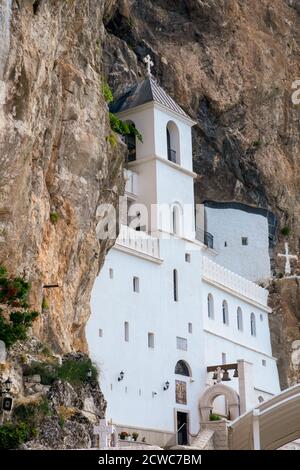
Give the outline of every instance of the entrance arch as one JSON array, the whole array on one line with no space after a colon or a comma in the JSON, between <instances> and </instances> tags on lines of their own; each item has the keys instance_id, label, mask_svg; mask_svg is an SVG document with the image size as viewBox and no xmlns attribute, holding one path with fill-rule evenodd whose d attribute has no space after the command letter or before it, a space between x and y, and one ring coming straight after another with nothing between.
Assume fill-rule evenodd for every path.
<instances>
[{"instance_id":1,"label":"entrance arch","mask_svg":"<svg viewBox=\"0 0 300 470\"><path fill-rule=\"evenodd\" d=\"M239 417L240 413L239 402L239 396L236 391L229 387L225 385L221 384L216 384L206 389L202 395L199 402L201 422L205 422L209 421L209 417L213 409L213 403L216 398L220 396L224 396L227 400L228 404L229 416L232 421Z\"/></svg>"}]
</instances>

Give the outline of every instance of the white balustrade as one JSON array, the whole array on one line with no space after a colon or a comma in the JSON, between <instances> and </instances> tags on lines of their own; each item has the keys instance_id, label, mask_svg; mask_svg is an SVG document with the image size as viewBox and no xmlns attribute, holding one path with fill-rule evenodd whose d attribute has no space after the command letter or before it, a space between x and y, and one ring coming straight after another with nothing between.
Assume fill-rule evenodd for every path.
<instances>
[{"instance_id":1,"label":"white balustrade","mask_svg":"<svg viewBox=\"0 0 300 470\"><path fill-rule=\"evenodd\" d=\"M136 251L150 256L159 259L160 257L159 240L158 238L154 238L145 232L141 231L137 231L125 225L121 225L120 232L116 244L125 247L129 248Z\"/></svg>"},{"instance_id":2,"label":"white balustrade","mask_svg":"<svg viewBox=\"0 0 300 470\"><path fill-rule=\"evenodd\" d=\"M208 258L203 256L203 277L211 281L215 282L240 294L265 306L267 306L268 294L267 290L248 280L238 275L219 265Z\"/></svg>"}]
</instances>

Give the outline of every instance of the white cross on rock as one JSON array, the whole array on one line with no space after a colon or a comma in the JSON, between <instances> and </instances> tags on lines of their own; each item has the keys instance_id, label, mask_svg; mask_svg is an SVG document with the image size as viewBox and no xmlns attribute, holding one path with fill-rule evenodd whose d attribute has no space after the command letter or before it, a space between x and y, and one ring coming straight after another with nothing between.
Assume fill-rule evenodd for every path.
<instances>
[{"instance_id":1,"label":"white cross on rock","mask_svg":"<svg viewBox=\"0 0 300 470\"><path fill-rule=\"evenodd\" d=\"M155 66L154 65L154 64L149 54L143 59L143 60L147 67L147 72L148 76L151 76L151 67Z\"/></svg>"},{"instance_id":2,"label":"white cross on rock","mask_svg":"<svg viewBox=\"0 0 300 470\"><path fill-rule=\"evenodd\" d=\"M286 275L290 275L291 273L291 259L298 260L298 256L289 254L289 247L287 242L285 242L285 254L278 254L279 258L280 257L286 258L285 267L285 273Z\"/></svg>"}]
</instances>

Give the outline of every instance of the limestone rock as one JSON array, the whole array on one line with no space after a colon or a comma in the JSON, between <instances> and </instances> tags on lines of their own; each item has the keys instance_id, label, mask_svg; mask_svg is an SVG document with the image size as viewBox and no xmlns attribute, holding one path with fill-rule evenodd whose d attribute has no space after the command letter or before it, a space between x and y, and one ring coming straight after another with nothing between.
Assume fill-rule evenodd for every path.
<instances>
[{"instance_id":1,"label":"limestone rock","mask_svg":"<svg viewBox=\"0 0 300 470\"><path fill-rule=\"evenodd\" d=\"M104 39L103 14L106 9L106 2L95 0L77 0L70 2L55 0L48 2L12 2L1 0L5 29L0 39L1 74L0 101L0 263L5 264L14 275L25 273L32 284L32 306L41 312L42 299L46 296L49 307L41 315L35 326L35 334L50 344L60 353L73 350L86 350L84 327L89 314L89 298L94 279L104 259L105 254L111 243L99 243L96 237L96 210L101 201L117 205L118 193L123 191L122 167L124 155L123 145L119 144L113 149L106 138L110 133L107 106L101 93L102 73L102 44ZM47 284L58 284L59 288L43 289ZM56 214L57 223L51 222L51 214Z\"/></svg>"}]
</instances>

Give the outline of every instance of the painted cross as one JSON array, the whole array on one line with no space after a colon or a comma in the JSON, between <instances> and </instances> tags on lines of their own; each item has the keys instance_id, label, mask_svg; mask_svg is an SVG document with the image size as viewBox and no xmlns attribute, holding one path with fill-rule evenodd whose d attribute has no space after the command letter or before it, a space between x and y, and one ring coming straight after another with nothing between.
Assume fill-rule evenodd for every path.
<instances>
[{"instance_id":1,"label":"painted cross","mask_svg":"<svg viewBox=\"0 0 300 470\"><path fill-rule=\"evenodd\" d=\"M285 266L285 274L290 275L291 273L291 260L293 259L298 260L298 256L289 254L289 247L287 242L285 242L285 254L278 254L279 257L282 257L286 259Z\"/></svg>"},{"instance_id":2,"label":"painted cross","mask_svg":"<svg viewBox=\"0 0 300 470\"><path fill-rule=\"evenodd\" d=\"M151 76L151 67L155 66L154 65L154 64L149 54L143 59L143 60L147 67L147 72L148 76Z\"/></svg>"},{"instance_id":3,"label":"painted cross","mask_svg":"<svg viewBox=\"0 0 300 470\"><path fill-rule=\"evenodd\" d=\"M100 448L105 447L116 447L117 442L116 429L111 423L108 423L106 419L100 419L100 422L98 426L94 426L94 434L99 436L99 446Z\"/></svg>"}]
</instances>

